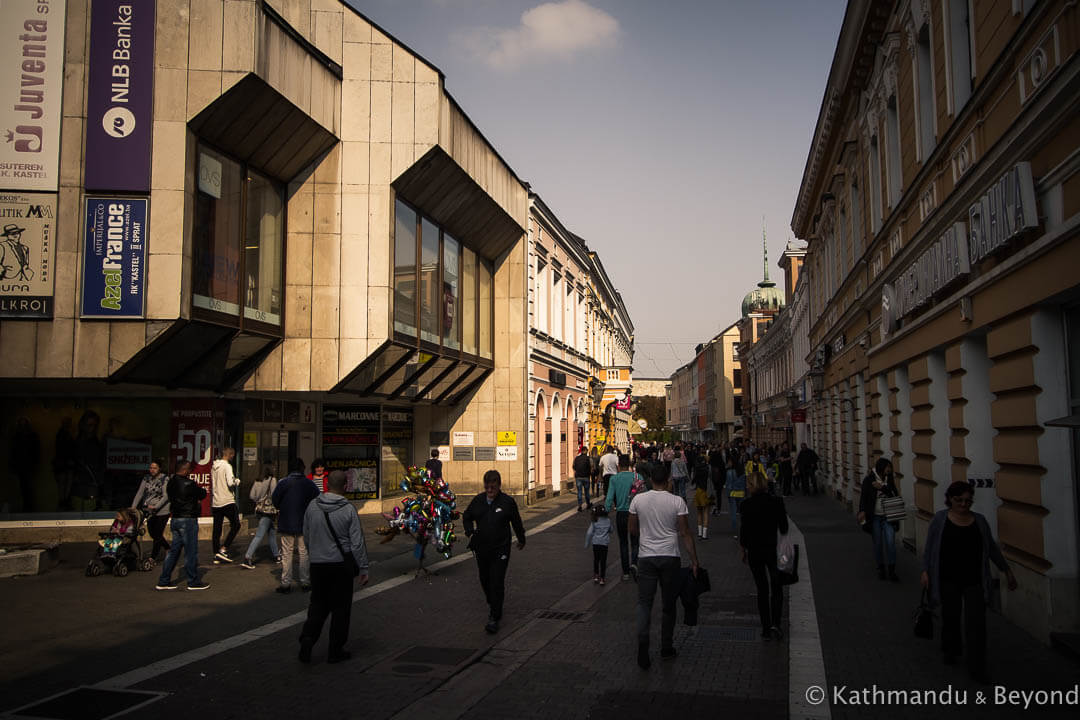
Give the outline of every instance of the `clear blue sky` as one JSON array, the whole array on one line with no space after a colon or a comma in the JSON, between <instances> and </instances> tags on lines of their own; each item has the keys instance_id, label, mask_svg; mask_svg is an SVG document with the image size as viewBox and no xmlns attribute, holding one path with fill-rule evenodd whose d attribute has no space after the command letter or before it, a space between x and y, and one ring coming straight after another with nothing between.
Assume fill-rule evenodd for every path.
<instances>
[{"instance_id":1,"label":"clear blue sky","mask_svg":"<svg viewBox=\"0 0 1080 720\"><path fill-rule=\"evenodd\" d=\"M741 299L761 278L762 216L767 229L771 278L783 284L776 262L790 236L790 220L844 11L841 0L745 0L741 2L697 0L350 0L359 10L446 73L446 87L511 167L538 192L564 223L598 252L628 307L636 332L635 374L640 377L665 376L692 357L694 346L738 319Z\"/></svg>"}]
</instances>

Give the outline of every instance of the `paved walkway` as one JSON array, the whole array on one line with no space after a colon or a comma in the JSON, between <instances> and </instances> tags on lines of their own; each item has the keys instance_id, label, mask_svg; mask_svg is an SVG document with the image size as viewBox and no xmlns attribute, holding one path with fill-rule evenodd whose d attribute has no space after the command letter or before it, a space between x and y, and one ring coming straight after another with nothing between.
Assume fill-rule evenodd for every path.
<instances>
[{"instance_id":1,"label":"paved walkway","mask_svg":"<svg viewBox=\"0 0 1080 720\"><path fill-rule=\"evenodd\" d=\"M971 682L962 663L957 666L944 666L940 651L940 615L935 625L935 640L916 639L913 635L913 614L920 597L918 557L898 547L898 573L903 581L898 584L878 580L871 554L871 542L839 502L823 496L788 498L788 512L806 536L830 699L836 686L860 691L864 689L953 690L959 700L967 693L965 705L925 708L891 705L880 699L870 705L856 706L832 703L832 718L895 718L918 712L930 717L975 716L982 718L1077 717L1078 707L1032 707L1025 713L1023 707L994 704L994 687ZM998 614L988 612L989 668L992 682L1009 690L1072 689L1080 678L1080 664L1042 644ZM986 705L977 704L979 691L985 694ZM806 690L792 687L793 695Z\"/></svg>"}]
</instances>

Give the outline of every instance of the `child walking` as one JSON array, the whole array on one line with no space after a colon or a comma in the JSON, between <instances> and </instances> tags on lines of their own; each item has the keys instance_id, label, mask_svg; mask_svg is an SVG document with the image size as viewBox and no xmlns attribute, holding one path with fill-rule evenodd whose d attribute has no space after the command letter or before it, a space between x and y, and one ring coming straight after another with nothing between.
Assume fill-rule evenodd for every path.
<instances>
[{"instance_id":1,"label":"child walking","mask_svg":"<svg viewBox=\"0 0 1080 720\"><path fill-rule=\"evenodd\" d=\"M586 532L586 537L585 541L586 547L592 547L593 552L594 584L606 585L606 571L608 547L611 533L611 522L607 510L603 505L595 504L592 508L592 520Z\"/></svg>"}]
</instances>

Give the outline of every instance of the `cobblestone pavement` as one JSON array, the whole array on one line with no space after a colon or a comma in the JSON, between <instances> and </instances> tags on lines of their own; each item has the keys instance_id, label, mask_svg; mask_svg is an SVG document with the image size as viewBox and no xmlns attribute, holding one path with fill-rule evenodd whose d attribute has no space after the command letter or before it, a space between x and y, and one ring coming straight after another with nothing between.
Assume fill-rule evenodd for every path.
<instances>
[{"instance_id":1,"label":"cobblestone pavement","mask_svg":"<svg viewBox=\"0 0 1080 720\"><path fill-rule=\"evenodd\" d=\"M940 615L935 625L935 640L923 640L913 637L913 615L920 596L918 558L911 552L898 547L898 573L902 579L900 584L878 581L870 550L870 539L856 527L855 520L837 501L821 496L788 498L788 512L806 536L830 696L836 686L860 691L864 689L954 690L954 698L966 699L966 705L919 707L900 707L882 702L859 706L832 703L832 718L896 718L918 712L923 717L977 716L981 718L1077 717L1077 707L1022 707L994 704L995 687L971 682L963 665L944 666L940 651ZM990 676L994 684L1013 690L1072 689L1080 678L1080 664L1042 644L998 614L987 613ZM977 692L983 692L987 704L979 706Z\"/></svg>"}]
</instances>

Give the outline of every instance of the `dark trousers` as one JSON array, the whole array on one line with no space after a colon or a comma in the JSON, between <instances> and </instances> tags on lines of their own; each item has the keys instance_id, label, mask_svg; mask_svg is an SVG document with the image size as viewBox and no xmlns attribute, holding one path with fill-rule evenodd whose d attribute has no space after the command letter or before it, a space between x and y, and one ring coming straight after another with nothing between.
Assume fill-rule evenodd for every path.
<instances>
[{"instance_id":1,"label":"dark trousers","mask_svg":"<svg viewBox=\"0 0 1080 720\"><path fill-rule=\"evenodd\" d=\"M611 478L614 477L611 475L602 475L602 497L606 497L608 493Z\"/></svg>"},{"instance_id":2,"label":"dark trousers","mask_svg":"<svg viewBox=\"0 0 1080 720\"><path fill-rule=\"evenodd\" d=\"M353 578L352 570L343 562L337 563L311 563L311 586L310 603L306 621L302 627L301 640L310 639L313 644L318 639L327 616L331 617L328 643L330 656L341 652L348 638L352 600Z\"/></svg>"},{"instance_id":3,"label":"dark trousers","mask_svg":"<svg viewBox=\"0 0 1080 720\"><path fill-rule=\"evenodd\" d=\"M475 552L480 580L492 616L496 621L502 618L505 593L505 579L508 567L510 551L509 546L495 549L487 549Z\"/></svg>"},{"instance_id":4,"label":"dark trousers","mask_svg":"<svg viewBox=\"0 0 1080 720\"><path fill-rule=\"evenodd\" d=\"M153 540L152 548L150 552L150 556L157 560L159 559L159 549L165 552L169 551L170 543L164 539L164 531L169 519L169 515L152 515L147 520L147 529L150 536Z\"/></svg>"},{"instance_id":5,"label":"dark trousers","mask_svg":"<svg viewBox=\"0 0 1080 720\"><path fill-rule=\"evenodd\" d=\"M225 506L212 508L213 525L212 538L212 551L216 553L223 548L228 549L239 531L239 522L238 509L235 502ZM229 532L223 544L221 541L221 535L225 518L229 521Z\"/></svg>"},{"instance_id":6,"label":"dark trousers","mask_svg":"<svg viewBox=\"0 0 1080 720\"><path fill-rule=\"evenodd\" d=\"M782 491L784 495L792 495L792 481L793 473L791 463L781 463L779 467Z\"/></svg>"},{"instance_id":7,"label":"dark trousers","mask_svg":"<svg viewBox=\"0 0 1080 720\"><path fill-rule=\"evenodd\" d=\"M638 645L649 645L651 617L657 586L661 589L662 609L661 644L662 649L672 648L676 616L676 603L680 588L680 557L653 557L639 558L638 585Z\"/></svg>"},{"instance_id":8,"label":"dark trousers","mask_svg":"<svg viewBox=\"0 0 1080 720\"><path fill-rule=\"evenodd\" d=\"M780 626L783 597L783 587L779 581L779 575L776 563L775 551L762 553L755 553L751 551L748 555L748 561L757 589L757 599L762 628L766 630L774 626Z\"/></svg>"},{"instance_id":9,"label":"dark trousers","mask_svg":"<svg viewBox=\"0 0 1080 720\"><path fill-rule=\"evenodd\" d=\"M616 514L616 528L619 541L620 559L622 572L624 575L629 574L631 564L636 565L638 560L638 535L630 536L628 530L629 511L618 511Z\"/></svg>"},{"instance_id":10,"label":"dark trousers","mask_svg":"<svg viewBox=\"0 0 1080 720\"><path fill-rule=\"evenodd\" d=\"M959 656L963 650L965 640L967 645L966 656L968 668L974 673L979 673L985 670L986 654L986 636L985 605L983 589L979 584L966 585L943 583L940 592L942 607L942 648L945 655ZM963 639L961 635L961 614L963 610Z\"/></svg>"},{"instance_id":11,"label":"dark trousers","mask_svg":"<svg viewBox=\"0 0 1080 720\"><path fill-rule=\"evenodd\" d=\"M598 545L594 544L592 547L593 551L593 561L594 575L602 578L606 578L606 572L608 549L608 545Z\"/></svg>"}]
</instances>

